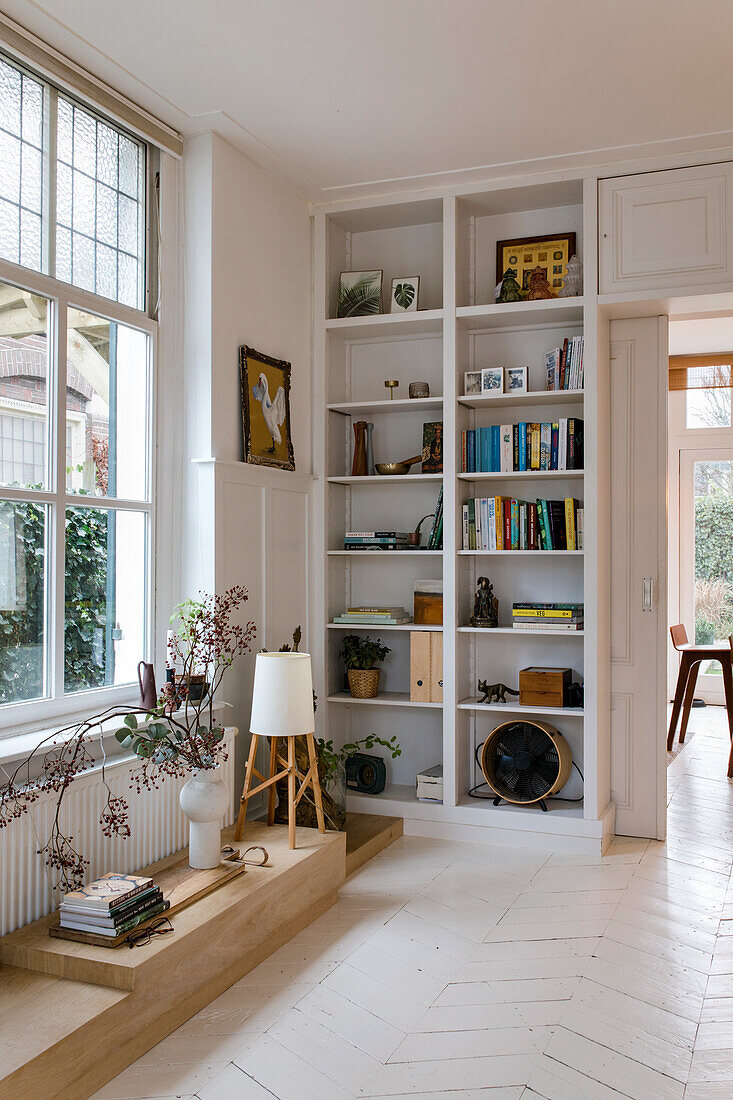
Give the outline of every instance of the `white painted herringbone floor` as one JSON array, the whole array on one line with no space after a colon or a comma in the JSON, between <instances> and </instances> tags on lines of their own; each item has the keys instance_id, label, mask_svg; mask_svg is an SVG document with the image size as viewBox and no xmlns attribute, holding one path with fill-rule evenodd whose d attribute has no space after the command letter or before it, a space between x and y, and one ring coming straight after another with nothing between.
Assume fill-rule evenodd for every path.
<instances>
[{"instance_id":1,"label":"white painted herringbone floor","mask_svg":"<svg viewBox=\"0 0 733 1100\"><path fill-rule=\"evenodd\" d=\"M725 779L728 740L722 708L692 712L696 735L669 768L669 839L666 844L619 839L604 860L404 837L347 881L334 908L97 1093L94 1100L183 1097L187 1100L347 1100L354 1097L417 1096L447 1100L620 1100L732 1100L733 1089L733 782Z\"/></svg>"}]
</instances>

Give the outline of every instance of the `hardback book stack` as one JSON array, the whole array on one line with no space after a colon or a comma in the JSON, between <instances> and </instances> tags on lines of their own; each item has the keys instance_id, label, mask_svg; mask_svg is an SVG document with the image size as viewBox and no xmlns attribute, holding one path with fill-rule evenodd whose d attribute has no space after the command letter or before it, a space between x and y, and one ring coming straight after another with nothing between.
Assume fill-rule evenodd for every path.
<instances>
[{"instance_id":1,"label":"hardback book stack","mask_svg":"<svg viewBox=\"0 0 733 1100\"><path fill-rule=\"evenodd\" d=\"M90 884L66 894L60 906L60 924L62 928L113 938L130 931L140 924L170 908L170 902L163 899L162 891L155 884L152 878L110 872Z\"/></svg>"},{"instance_id":2,"label":"hardback book stack","mask_svg":"<svg viewBox=\"0 0 733 1100\"><path fill-rule=\"evenodd\" d=\"M462 431L462 472L513 472L584 469L584 420L577 418L560 418L554 422L523 422L505 425L493 425Z\"/></svg>"},{"instance_id":3,"label":"hardback book stack","mask_svg":"<svg viewBox=\"0 0 733 1100\"><path fill-rule=\"evenodd\" d=\"M584 338L580 336L565 338L562 347L553 348L545 354L546 380L546 390L575 390L582 389L584 385L584 371L583 364Z\"/></svg>"},{"instance_id":4,"label":"hardback book stack","mask_svg":"<svg viewBox=\"0 0 733 1100\"><path fill-rule=\"evenodd\" d=\"M462 545L464 550L492 551L497 550L583 550L583 506L577 499L570 497L559 500L538 499L534 501L525 501L503 497L470 498L462 510L463 528Z\"/></svg>"},{"instance_id":5,"label":"hardback book stack","mask_svg":"<svg viewBox=\"0 0 733 1100\"><path fill-rule=\"evenodd\" d=\"M404 550L409 549L408 533L395 531L378 531L362 531L346 532L344 543L344 550Z\"/></svg>"},{"instance_id":6,"label":"hardback book stack","mask_svg":"<svg viewBox=\"0 0 733 1100\"><path fill-rule=\"evenodd\" d=\"M362 605L348 608L345 612L335 617L334 622L343 625L347 624L360 625L401 625L412 621L406 610L400 606L388 606L390 607Z\"/></svg>"},{"instance_id":7,"label":"hardback book stack","mask_svg":"<svg viewBox=\"0 0 733 1100\"><path fill-rule=\"evenodd\" d=\"M584 630L584 604L568 603L559 603L524 602L512 604L512 625L514 629L525 630L541 630L564 631L570 633Z\"/></svg>"}]
</instances>

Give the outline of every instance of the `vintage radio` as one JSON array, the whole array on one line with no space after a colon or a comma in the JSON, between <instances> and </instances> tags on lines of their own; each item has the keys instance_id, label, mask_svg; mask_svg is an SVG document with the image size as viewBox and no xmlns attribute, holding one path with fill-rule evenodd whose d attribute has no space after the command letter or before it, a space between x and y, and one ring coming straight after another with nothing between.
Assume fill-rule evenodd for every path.
<instances>
[{"instance_id":1,"label":"vintage radio","mask_svg":"<svg viewBox=\"0 0 733 1100\"><path fill-rule=\"evenodd\" d=\"M533 666L519 670L519 701L521 706L533 706L562 707L567 705L568 690L572 679L572 670L567 668L539 667Z\"/></svg>"},{"instance_id":2,"label":"vintage radio","mask_svg":"<svg viewBox=\"0 0 733 1100\"><path fill-rule=\"evenodd\" d=\"M361 793L378 794L384 790L386 782L386 767L385 762L381 757L360 753L354 753L345 761L346 787L350 790L354 790Z\"/></svg>"}]
</instances>

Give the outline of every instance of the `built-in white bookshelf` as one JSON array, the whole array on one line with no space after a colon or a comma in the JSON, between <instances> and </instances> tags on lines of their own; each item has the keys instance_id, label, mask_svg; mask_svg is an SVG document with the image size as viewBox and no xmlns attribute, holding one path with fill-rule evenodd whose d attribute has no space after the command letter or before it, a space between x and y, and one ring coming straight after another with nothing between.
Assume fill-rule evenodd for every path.
<instances>
[{"instance_id":1,"label":"built-in white bookshelf","mask_svg":"<svg viewBox=\"0 0 733 1100\"><path fill-rule=\"evenodd\" d=\"M461 507L472 495L591 498L597 482L597 459L590 438L597 415L594 368L597 298L591 279L582 297L499 305L493 300L496 240L575 231L579 256L584 259L584 239L594 242L595 192L580 177L532 186L369 202L324 211L315 216L317 290L314 341L319 414L316 433L319 492L315 531L323 551L317 580L319 635L314 652L321 665L323 707L319 709L319 734L342 744L374 733L399 739L403 755L387 762L388 784L383 796L349 796L354 811L403 815L407 830L449 834L458 825L504 830L513 843L551 837L564 847L599 850L607 821L597 795L594 575L596 537L594 511L586 507L584 550L463 550ZM474 752L505 714L547 720L564 734L586 783L575 773L564 794L581 802L552 801L550 811L470 798L468 792L483 780ZM528 420L555 420L563 416L585 419L585 470L462 473L461 432L468 428ZM332 622L349 604L401 604L411 613L414 581L443 580L443 704L417 704L409 698L410 635L415 625L353 627ZM583 708L527 708L517 703L480 705L477 681L484 678L517 688L519 669L532 665L569 667L586 690ZM420 275L419 312L335 319L339 272L383 269L386 309L392 277ZM442 475L411 474L352 478L353 423L361 418L373 422L375 461L398 461L421 451L423 423L443 420L444 466ZM346 551L341 548L347 530L410 530L433 509L443 488L443 551ZM374 700L352 699L346 688L338 649L345 630L382 639L392 649L382 666L380 693ZM585 603L584 631L515 630L510 624L512 602L529 599ZM577 335L585 335L584 390L546 391L544 352ZM497 365L529 367L528 393L465 395L464 372ZM469 625L476 580L488 574L499 599L499 629L486 631ZM413 792L417 772L440 762L444 769L444 804L418 803ZM428 381L430 397L410 400L407 386L414 381ZM393 400L385 399L384 380L400 380ZM422 525L424 545L431 521Z\"/></svg>"}]
</instances>

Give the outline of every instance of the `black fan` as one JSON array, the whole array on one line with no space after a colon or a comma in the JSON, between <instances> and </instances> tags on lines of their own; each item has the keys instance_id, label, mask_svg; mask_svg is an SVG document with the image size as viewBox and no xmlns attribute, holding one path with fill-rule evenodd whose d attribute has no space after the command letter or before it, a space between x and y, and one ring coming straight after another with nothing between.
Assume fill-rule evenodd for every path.
<instances>
[{"instance_id":1,"label":"black fan","mask_svg":"<svg viewBox=\"0 0 733 1100\"><path fill-rule=\"evenodd\" d=\"M517 720L505 723L496 728L485 741L481 755L481 767L487 783L497 796L493 801L496 806L502 799L515 804L539 804L544 811L548 808L543 800L563 787L569 778L572 766L571 752L565 738L551 725L537 721Z\"/></svg>"}]
</instances>

